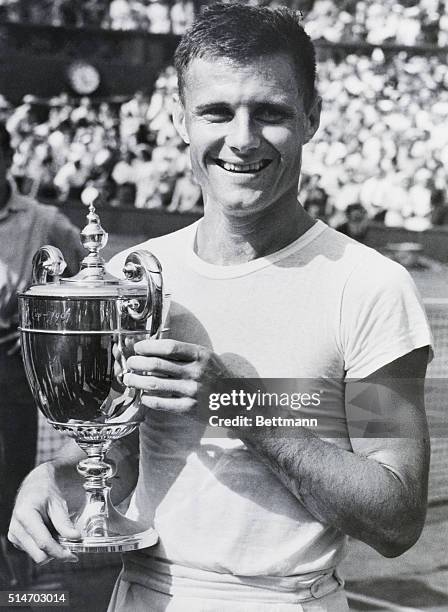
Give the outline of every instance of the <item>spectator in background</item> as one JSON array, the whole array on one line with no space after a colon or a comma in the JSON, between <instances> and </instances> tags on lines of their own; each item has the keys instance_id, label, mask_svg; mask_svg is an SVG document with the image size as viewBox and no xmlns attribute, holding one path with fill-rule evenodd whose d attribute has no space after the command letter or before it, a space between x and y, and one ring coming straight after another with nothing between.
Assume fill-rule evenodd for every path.
<instances>
[{"instance_id":1,"label":"spectator in background","mask_svg":"<svg viewBox=\"0 0 448 612\"><path fill-rule=\"evenodd\" d=\"M150 207L155 208L161 208L169 206L173 192L176 180L175 163L178 151L174 148L164 147L158 147L153 151L152 158L154 171L157 178L157 188L152 199Z\"/></svg>"},{"instance_id":2,"label":"spectator in background","mask_svg":"<svg viewBox=\"0 0 448 612\"><path fill-rule=\"evenodd\" d=\"M409 190L409 203L412 213L420 217L426 217L429 215L431 207L431 187L432 185L431 174L426 168L421 168L415 175L413 184Z\"/></svg>"},{"instance_id":3,"label":"spectator in background","mask_svg":"<svg viewBox=\"0 0 448 612\"><path fill-rule=\"evenodd\" d=\"M108 0L82 0L81 11L81 22L84 27L103 27L107 25L108 21L108 16L109 4Z\"/></svg>"},{"instance_id":4,"label":"spectator in background","mask_svg":"<svg viewBox=\"0 0 448 612\"><path fill-rule=\"evenodd\" d=\"M80 25L80 11L79 2L72 2L72 0L56 0L53 5L57 7L57 15L53 20L59 22L56 24L61 25L75 27Z\"/></svg>"},{"instance_id":5,"label":"spectator in background","mask_svg":"<svg viewBox=\"0 0 448 612\"><path fill-rule=\"evenodd\" d=\"M174 191L171 200L171 202L167 209L168 212L199 212L202 208L202 195L201 190L190 168L178 177L176 181Z\"/></svg>"},{"instance_id":6,"label":"spectator in background","mask_svg":"<svg viewBox=\"0 0 448 612\"><path fill-rule=\"evenodd\" d=\"M157 190L159 177L152 161L152 152L150 148L144 145L140 145L136 150L136 157L133 162L133 179L136 185L135 208L145 208L158 207L159 203L154 201L153 197Z\"/></svg>"},{"instance_id":7,"label":"spectator in background","mask_svg":"<svg viewBox=\"0 0 448 612\"><path fill-rule=\"evenodd\" d=\"M109 13L111 28L118 30L126 30L133 29L134 25L132 18L132 14L130 4L125 0L112 0L110 4Z\"/></svg>"},{"instance_id":8,"label":"spectator in background","mask_svg":"<svg viewBox=\"0 0 448 612\"><path fill-rule=\"evenodd\" d=\"M147 16L149 23L150 32L160 34L169 33L171 29L170 11L168 3L158 0L149 0L147 8Z\"/></svg>"},{"instance_id":9,"label":"spectator in background","mask_svg":"<svg viewBox=\"0 0 448 612\"><path fill-rule=\"evenodd\" d=\"M435 189L431 192L430 205L431 209L430 214L430 218L432 226L439 226L448 224L448 203L446 193L443 189Z\"/></svg>"},{"instance_id":10,"label":"spectator in background","mask_svg":"<svg viewBox=\"0 0 448 612\"><path fill-rule=\"evenodd\" d=\"M313 219L320 219L327 222L329 216L327 207L328 197L324 189L316 184L308 192L303 204L304 208Z\"/></svg>"},{"instance_id":11,"label":"spectator in background","mask_svg":"<svg viewBox=\"0 0 448 612\"><path fill-rule=\"evenodd\" d=\"M82 190L86 183L90 175L90 168L86 166L81 153L74 152L58 172L54 179L54 184L58 191L61 200L73 199L78 200Z\"/></svg>"},{"instance_id":12,"label":"spectator in background","mask_svg":"<svg viewBox=\"0 0 448 612\"><path fill-rule=\"evenodd\" d=\"M116 184L113 180L111 175L117 156L114 151L105 148L98 151L94 157L93 164L89 178L86 183L84 188L81 193L81 201L84 202L83 195L85 189L95 188L97 195L95 206L112 206L116 205L116 192L117 188Z\"/></svg>"},{"instance_id":13,"label":"spectator in background","mask_svg":"<svg viewBox=\"0 0 448 612\"><path fill-rule=\"evenodd\" d=\"M360 242L364 242L367 235L369 222L367 212L361 204L358 203L354 203L347 206L346 211L346 221L336 227L336 230Z\"/></svg>"},{"instance_id":14,"label":"spectator in background","mask_svg":"<svg viewBox=\"0 0 448 612\"><path fill-rule=\"evenodd\" d=\"M182 35L188 26L194 20L194 7L193 2L186 0L175 0L170 12L170 16L172 27L172 32L177 35Z\"/></svg>"},{"instance_id":15,"label":"spectator in background","mask_svg":"<svg viewBox=\"0 0 448 612\"><path fill-rule=\"evenodd\" d=\"M0 514L0 537L5 541L9 518L17 488L26 474L34 466L36 447L37 419L36 408L25 377L18 342L18 314L17 293L26 289L31 282L33 254L44 244L51 244L63 250L71 275L77 271L82 252L78 230L54 207L44 205L19 194L14 183L7 175L12 159L9 134L4 125L0 123L0 489L1 493ZM0 550L6 551L3 545Z\"/></svg>"},{"instance_id":16,"label":"spectator in background","mask_svg":"<svg viewBox=\"0 0 448 612\"><path fill-rule=\"evenodd\" d=\"M151 98L151 101L147 111L146 118L150 129L156 136L156 141L158 145L164 145L173 141L179 142L178 136L175 130L172 122L173 96L177 91L177 82L175 73L173 67L168 67L160 75L155 84L155 89Z\"/></svg>"},{"instance_id":17,"label":"spectator in background","mask_svg":"<svg viewBox=\"0 0 448 612\"><path fill-rule=\"evenodd\" d=\"M130 100L121 105L119 113L120 115L120 136L122 141L126 142L129 147L134 147L143 142L142 134L146 133L147 116L150 103L148 98L142 91L137 91Z\"/></svg>"},{"instance_id":18,"label":"spectator in background","mask_svg":"<svg viewBox=\"0 0 448 612\"><path fill-rule=\"evenodd\" d=\"M21 104L15 108L13 112L6 122L7 131L12 135L12 144L15 145L21 140L30 134L36 121L33 115L33 111L32 107L33 97L28 95L23 97L22 104Z\"/></svg>"},{"instance_id":19,"label":"spectator in background","mask_svg":"<svg viewBox=\"0 0 448 612\"><path fill-rule=\"evenodd\" d=\"M85 126L95 122L96 118L96 115L90 98L84 95L81 99L79 104L71 111L70 119L74 126L80 125Z\"/></svg>"}]
</instances>

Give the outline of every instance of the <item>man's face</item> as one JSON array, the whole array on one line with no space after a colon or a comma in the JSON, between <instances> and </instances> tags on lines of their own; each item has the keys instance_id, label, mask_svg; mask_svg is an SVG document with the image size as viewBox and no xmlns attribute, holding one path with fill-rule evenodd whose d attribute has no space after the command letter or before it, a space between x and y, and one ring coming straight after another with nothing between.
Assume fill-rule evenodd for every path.
<instances>
[{"instance_id":1,"label":"man's face","mask_svg":"<svg viewBox=\"0 0 448 612\"><path fill-rule=\"evenodd\" d=\"M299 87L292 62L284 55L271 55L243 64L234 63L225 58L215 59L196 58L192 61L185 76L184 106L180 105L174 120L185 141L190 143L191 164L195 176L203 191L206 205L220 207L225 214L243 216L263 211L271 207L290 202L296 204L302 145L312 137L318 126L319 104L314 104L312 113L306 114L303 105L303 97Z\"/></svg>"}]
</instances>

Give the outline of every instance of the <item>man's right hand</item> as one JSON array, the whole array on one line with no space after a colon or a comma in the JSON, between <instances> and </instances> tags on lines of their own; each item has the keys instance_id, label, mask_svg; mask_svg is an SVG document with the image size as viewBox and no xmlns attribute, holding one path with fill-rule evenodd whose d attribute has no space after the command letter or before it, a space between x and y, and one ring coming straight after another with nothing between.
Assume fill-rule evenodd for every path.
<instances>
[{"instance_id":1,"label":"man's right hand","mask_svg":"<svg viewBox=\"0 0 448 612\"><path fill-rule=\"evenodd\" d=\"M9 529L8 538L14 546L24 551L37 563L42 564L49 561L53 558L69 562L75 562L79 559L75 555L61 546L55 538L57 534L70 539L80 539L80 533L73 525L70 519L66 502L56 481L54 462L47 462L34 469L23 482L18 494Z\"/></svg>"}]
</instances>

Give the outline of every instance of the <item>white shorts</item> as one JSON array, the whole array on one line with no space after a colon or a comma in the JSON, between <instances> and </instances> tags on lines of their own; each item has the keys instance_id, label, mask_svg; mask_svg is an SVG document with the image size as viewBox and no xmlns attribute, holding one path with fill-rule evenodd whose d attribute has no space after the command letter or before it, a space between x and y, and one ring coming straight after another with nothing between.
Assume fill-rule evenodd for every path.
<instances>
[{"instance_id":1,"label":"white shorts","mask_svg":"<svg viewBox=\"0 0 448 612\"><path fill-rule=\"evenodd\" d=\"M236 582L238 578L229 576L230 582L226 581L225 574L217 583L214 579L216 574L211 571L209 580L206 572L189 568L182 576L175 575L173 583L167 588L166 576L150 571L144 576L132 578L124 571L120 574L111 597L108 612L350 612L342 583L337 573L322 576L319 588L312 588L312 596L309 587L304 587L303 591L289 592L275 590Z\"/></svg>"}]
</instances>

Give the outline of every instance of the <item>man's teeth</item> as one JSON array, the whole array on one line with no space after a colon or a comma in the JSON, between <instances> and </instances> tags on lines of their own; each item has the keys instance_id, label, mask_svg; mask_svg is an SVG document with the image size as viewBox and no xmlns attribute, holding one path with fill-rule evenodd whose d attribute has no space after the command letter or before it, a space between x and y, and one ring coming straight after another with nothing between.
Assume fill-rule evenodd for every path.
<instances>
[{"instance_id":1,"label":"man's teeth","mask_svg":"<svg viewBox=\"0 0 448 612\"><path fill-rule=\"evenodd\" d=\"M224 162L220 160L218 164L226 170L228 171L235 172L245 173L252 172L257 172L259 171L268 165L268 163L266 160L255 163L249 164L235 164L227 162Z\"/></svg>"}]
</instances>

